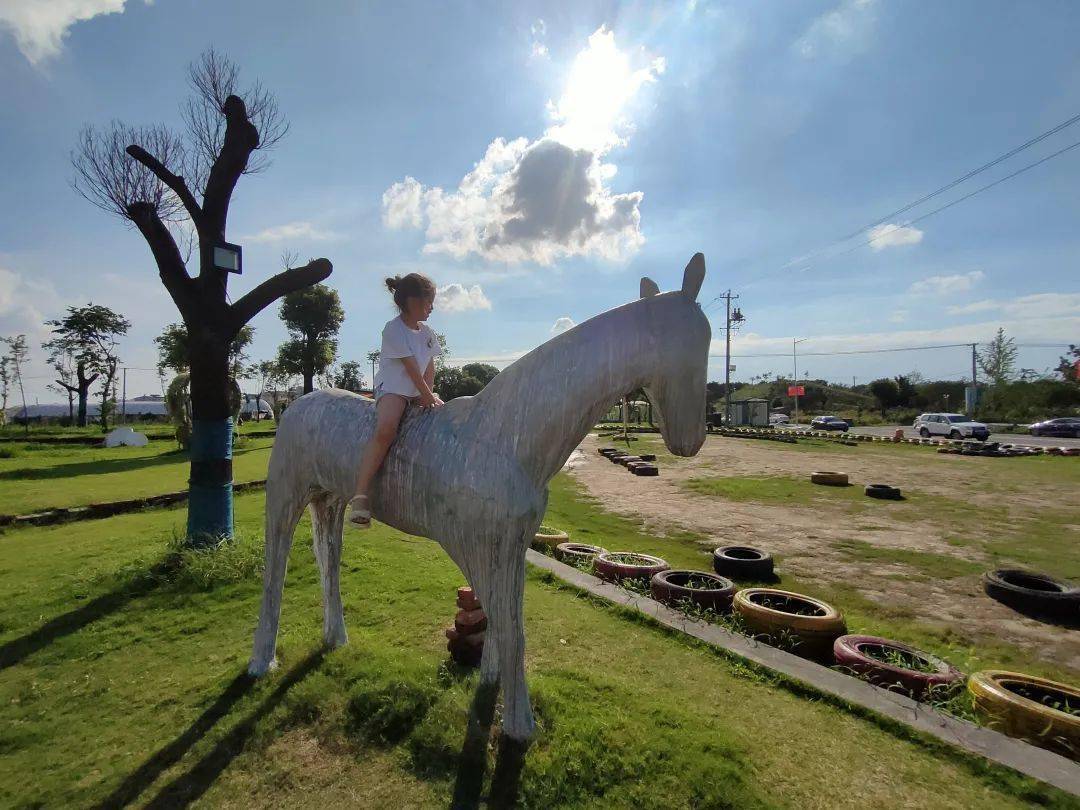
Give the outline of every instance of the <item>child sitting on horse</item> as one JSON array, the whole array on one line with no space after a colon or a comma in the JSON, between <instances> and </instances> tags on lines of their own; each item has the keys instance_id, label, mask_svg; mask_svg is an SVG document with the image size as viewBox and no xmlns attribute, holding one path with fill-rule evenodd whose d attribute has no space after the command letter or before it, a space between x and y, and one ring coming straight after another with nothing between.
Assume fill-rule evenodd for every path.
<instances>
[{"instance_id":1,"label":"child sitting on horse","mask_svg":"<svg viewBox=\"0 0 1080 810\"><path fill-rule=\"evenodd\" d=\"M363 528L370 527L371 515L368 499L369 487L396 436L401 419L407 407L412 403L431 410L444 404L433 391L434 377L434 358L443 352L436 334L425 322L433 310L436 289L432 280L418 272L384 280L400 313L383 327L378 370L373 382L376 413L376 426L373 434L366 444L361 462L354 496L350 501L349 521Z\"/></svg>"}]
</instances>

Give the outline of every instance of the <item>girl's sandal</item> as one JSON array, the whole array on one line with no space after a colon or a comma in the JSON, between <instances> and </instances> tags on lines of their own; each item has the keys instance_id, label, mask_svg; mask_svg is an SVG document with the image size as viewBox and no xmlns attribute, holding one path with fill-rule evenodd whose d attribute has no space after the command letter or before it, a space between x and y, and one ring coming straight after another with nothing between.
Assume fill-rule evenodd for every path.
<instances>
[{"instance_id":1,"label":"girl's sandal","mask_svg":"<svg viewBox=\"0 0 1080 810\"><path fill-rule=\"evenodd\" d=\"M371 524L371 513L368 507L368 500L366 495L356 495L349 502L350 510L349 521L361 528L370 528Z\"/></svg>"}]
</instances>

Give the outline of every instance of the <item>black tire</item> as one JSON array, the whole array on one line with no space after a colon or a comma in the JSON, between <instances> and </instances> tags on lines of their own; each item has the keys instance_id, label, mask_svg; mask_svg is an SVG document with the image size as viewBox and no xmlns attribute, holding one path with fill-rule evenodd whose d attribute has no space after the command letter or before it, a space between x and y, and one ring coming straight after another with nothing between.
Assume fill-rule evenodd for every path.
<instances>
[{"instance_id":1,"label":"black tire","mask_svg":"<svg viewBox=\"0 0 1080 810\"><path fill-rule=\"evenodd\" d=\"M772 580L774 573L774 561L771 555L759 549L746 546L728 546L715 549L713 555L713 568L718 575L737 580L764 581Z\"/></svg>"},{"instance_id":2,"label":"black tire","mask_svg":"<svg viewBox=\"0 0 1080 810\"><path fill-rule=\"evenodd\" d=\"M886 500L903 500L904 498L899 488L890 485L877 483L872 483L865 486L864 493L869 497Z\"/></svg>"},{"instance_id":3,"label":"black tire","mask_svg":"<svg viewBox=\"0 0 1080 810\"><path fill-rule=\"evenodd\" d=\"M962 440L962 434L956 430L952 430L949 435L950 439L957 440Z\"/></svg>"},{"instance_id":4,"label":"black tire","mask_svg":"<svg viewBox=\"0 0 1080 810\"><path fill-rule=\"evenodd\" d=\"M1072 583L1060 580L1045 574L1019 569L997 569L983 574L984 589L988 596L1022 613L1033 615L1080 621L1080 588Z\"/></svg>"},{"instance_id":5,"label":"black tire","mask_svg":"<svg viewBox=\"0 0 1080 810\"><path fill-rule=\"evenodd\" d=\"M633 474L646 477L655 477L659 475L658 467L654 464L643 462L637 465L631 470Z\"/></svg>"},{"instance_id":6,"label":"black tire","mask_svg":"<svg viewBox=\"0 0 1080 810\"><path fill-rule=\"evenodd\" d=\"M920 436L923 438L929 438L930 434L929 430L925 427L921 427L919 431Z\"/></svg>"},{"instance_id":7,"label":"black tire","mask_svg":"<svg viewBox=\"0 0 1080 810\"><path fill-rule=\"evenodd\" d=\"M668 570L654 574L649 582L652 599L671 605L687 600L701 608L719 613L726 613L730 611L736 588L730 579L709 573L689 570ZM699 587L687 587L686 583L692 579L698 579ZM707 581L711 587L703 587Z\"/></svg>"}]
</instances>

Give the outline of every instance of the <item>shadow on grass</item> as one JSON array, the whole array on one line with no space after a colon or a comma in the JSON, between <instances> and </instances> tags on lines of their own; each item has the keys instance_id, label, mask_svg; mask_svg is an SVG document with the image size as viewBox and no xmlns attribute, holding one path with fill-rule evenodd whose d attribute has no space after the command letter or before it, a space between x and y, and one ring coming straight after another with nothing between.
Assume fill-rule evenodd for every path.
<instances>
[{"instance_id":1,"label":"shadow on grass","mask_svg":"<svg viewBox=\"0 0 1080 810\"><path fill-rule=\"evenodd\" d=\"M122 608L132 601L148 594L162 585L177 568L179 559L171 555L154 565L134 580L93 599L81 607L56 617L35 630L5 643L0 648L0 671L12 666L57 640L82 629L94 622Z\"/></svg>"},{"instance_id":2,"label":"shadow on grass","mask_svg":"<svg viewBox=\"0 0 1080 810\"><path fill-rule=\"evenodd\" d=\"M497 683L490 684L480 683L477 688L470 709L465 741L459 757L451 808L455 810L472 810L480 807L484 781L487 769L487 749L499 691ZM509 808L518 806L520 795L520 779L528 745L502 734L487 803L488 808Z\"/></svg>"},{"instance_id":3,"label":"shadow on grass","mask_svg":"<svg viewBox=\"0 0 1080 810\"><path fill-rule=\"evenodd\" d=\"M289 691L321 665L325 657L325 651L320 649L312 653L286 673L275 687L252 712L235 726L209 751L186 771L167 784L146 804L145 808L168 808L187 807L205 794L224 771L243 750L259 723L279 706ZM229 714L235 704L252 689L255 680L244 672L233 679L214 703L187 729L173 741L161 749L134 772L108 797L95 807L99 810L125 807L135 801L162 773L175 764L225 717Z\"/></svg>"},{"instance_id":4,"label":"shadow on grass","mask_svg":"<svg viewBox=\"0 0 1080 810\"><path fill-rule=\"evenodd\" d=\"M184 451L171 450L154 456L109 459L104 458L45 467L25 467L0 472L0 480L10 481L15 480L46 480L76 477L86 475L98 475L120 473L172 464L188 456Z\"/></svg>"}]
</instances>

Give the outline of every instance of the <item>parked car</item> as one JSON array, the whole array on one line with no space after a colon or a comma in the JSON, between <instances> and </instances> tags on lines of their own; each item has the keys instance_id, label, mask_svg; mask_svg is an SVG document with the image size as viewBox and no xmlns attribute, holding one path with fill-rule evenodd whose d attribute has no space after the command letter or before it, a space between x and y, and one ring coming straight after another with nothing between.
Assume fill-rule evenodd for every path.
<instances>
[{"instance_id":1,"label":"parked car","mask_svg":"<svg viewBox=\"0 0 1080 810\"><path fill-rule=\"evenodd\" d=\"M787 415L780 413L776 413L769 416L769 422L770 426L789 425L789 418Z\"/></svg>"},{"instance_id":2,"label":"parked car","mask_svg":"<svg viewBox=\"0 0 1080 810\"><path fill-rule=\"evenodd\" d=\"M988 427L983 423L970 420L966 415L952 413L929 413L918 416L913 424L913 428L925 439L935 435L956 439L972 438L985 441L989 436L990 432Z\"/></svg>"},{"instance_id":3,"label":"parked car","mask_svg":"<svg viewBox=\"0 0 1080 810\"><path fill-rule=\"evenodd\" d=\"M1080 418L1074 417L1065 417L1045 420L1037 423L1031 424L1029 428L1030 436L1043 436L1073 438L1080 438Z\"/></svg>"},{"instance_id":4,"label":"parked car","mask_svg":"<svg viewBox=\"0 0 1080 810\"><path fill-rule=\"evenodd\" d=\"M811 429L818 430L835 430L845 432L849 431L849 423L835 416L820 416L812 419L810 423Z\"/></svg>"}]
</instances>

